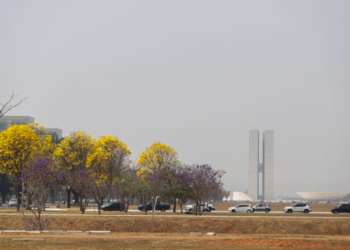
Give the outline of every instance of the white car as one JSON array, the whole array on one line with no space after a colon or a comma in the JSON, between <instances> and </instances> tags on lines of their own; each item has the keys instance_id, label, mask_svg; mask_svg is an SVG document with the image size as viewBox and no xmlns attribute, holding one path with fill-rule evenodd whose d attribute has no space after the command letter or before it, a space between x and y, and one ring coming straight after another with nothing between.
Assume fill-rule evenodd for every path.
<instances>
[{"instance_id":1,"label":"white car","mask_svg":"<svg viewBox=\"0 0 350 250\"><path fill-rule=\"evenodd\" d=\"M288 206L284 208L284 212L287 213L299 212L308 213L312 211L311 208L311 206L305 203L298 203L292 206Z\"/></svg>"},{"instance_id":2,"label":"white car","mask_svg":"<svg viewBox=\"0 0 350 250\"><path fill-rule=\"evenodd\" d=\"M231 207L227 210L230 212L241 212L252 213L253 211L253 209L250 204L239 204L239 205L232 207Z\"/></svg>"},{"instance_id":3,"label":"white car","mask_svg":"<svg viewBox=\"0 0 350 250\"><path fill-rule=\"evenodd\" d=\"M211 210L207 205L201 204L201 210L204 212L211 212ZM193 211L193 205L186 205L185 210L186 213L192 213Z\"/></svg>"},{"instance_id":4,"label":"white car","mask_svg":"<svg viewBox=\"0 0 350 250\"><path fill-rule=\"evenodd\" d=\"M14 206L15 208L17 205L17 199L10 199L8 205L10 207Z\"/></svg>"},{"instance_id":5,"label":"white car","mask_svg":"<svg viewBox=\"0 0 350 250\"><path fill-rule=\"evenodd\" d=\"M215 210L215 204L209 204L207 205L211 210Z\"/></svg>"}]
</instances>

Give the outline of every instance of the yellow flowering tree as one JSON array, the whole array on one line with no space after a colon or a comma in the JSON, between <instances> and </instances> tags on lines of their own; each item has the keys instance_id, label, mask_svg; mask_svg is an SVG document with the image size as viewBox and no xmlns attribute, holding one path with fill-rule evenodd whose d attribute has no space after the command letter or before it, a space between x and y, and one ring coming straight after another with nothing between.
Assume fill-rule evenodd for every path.
<instances>
[{"instance_id":1,"label":"yellow flowering tree","mask_svg":"<svg viewBox=\"0 0 350 250\"><path fill-rule=\"evenodd\" d=\"M95 153L96 145L96 141L89 135L83 132L73 132L60 143L56 149L54 153L54 159L57 165L65 176L65 183L67 191L67 207L70 207L70 194L72 189L79 194L80 198L80 209L83 214L85 210L86 203L84 203L84 197L86 193L88 182L86 176L86 170L88 166L89 158Z\"/></svg>"},{"instance_id":2,"label":"yellow flowering tree","mask_svg":"<svg viewBox=\"0 0 350 250\"><path fill-rule=\"evenodd\" d=\"M0 173L7 173L10 175L14 175L16 182L17 211L19 211L20 205L20 195L22 184L21 175L25 167L27 167L30 162L34 161L35 156L48 153L52 151L51 136L46 134L43 127L39 127L38 124L29 124L25 125L16 125L12 126L0 134Z\"/></svg>"},{"instance_id":3,"label":"yellow flowering tree","mask_svg":"<svg viewBox=\"0 0 350 250\"><path fill-rule=\"evenodd\" d=\"M142 152L137 162L138 170L138 175L145 178L152 175L156 172L162 170L174 168L180 164L176 150L171 147L166 145L162 143L154 143L143 152Z\"/></svg>"},{"instance_id":4,"label":"yellow flowering tree","mask_svg":"<svg viewBox=\"0 0 350 250\"><path fill-rule=\"evenodd\" d=\"M176 180L175 176L177 169L180 165L180 162L176 150L169 146L162 143L154 143L148 148L142 152L137 162L138 170L137 174L150 183L151 188L153 196L158 195L162 193L167 189L172 188L175 184ZM176 199L174 199L174 212L176 208Z\"/></svg>"},{"instance_id":5,"label":"yellow flowering tree","mask_svg":"<svg viewBox=\"0 0 350 250\"><path fill-rule=\"evenodd\" d=\"M103 172L107 181L109 188L112 188L120 178L123 172L129 167L130 163L130 157L131 153L126 144L117 138L110 136L101 136L97 142L97 146L102 149L106 156L106 167Z\"/></svg>"},{"instance_id":6,"label":"yellow flowering tree","mask_svg":"<svg viewBox=\"0 0 350 250\"><path fill-rule=\"evenodd\" d=\"M99 140L97 141L95 151L89 158L88 163L88 174L91 180L90 183L90 193L95 199L98 205L98 210L100 215L100 209L103 200L110 192L120 181L122 177L122 173L126 171L129 167L130 162L129 157L131 153L126 144L115 137L109 136L101 136Z\"/></svg>"}]
</instances>

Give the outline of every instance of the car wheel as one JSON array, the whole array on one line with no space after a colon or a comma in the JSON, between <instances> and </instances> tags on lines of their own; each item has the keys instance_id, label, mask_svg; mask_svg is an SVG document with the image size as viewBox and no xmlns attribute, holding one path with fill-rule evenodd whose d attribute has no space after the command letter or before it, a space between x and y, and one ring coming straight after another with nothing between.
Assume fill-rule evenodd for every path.
<instances>
[{"instance_id":1,"label":"car wheel","mask_svg":"<svg viewBox=\"0 0 350 250\"><path fill-rule=\"evenodd\" d=\"M269 213L269 210L267 209L266 208L265 213Z\"/></svg>"},{"instance_id":2,"label":"car wheel","mask_svg":"<svg viewBox=\"0 0 350 250\"><path fill-rule=\"evenodd\" d=\"M247 213L252 213L252 210L247 210Z\"/></svg>"},{"instance_id":3,"label":"car wheel","mask_svg":"<svg viewBox=\"0 0 350 250\"><path fill-rule=\"evenodd\" d=\"M335 214L338 214L340 212L336 210L337 211L332 212Z\"/></svg>"},{"instance_id":4,"label":"car wheel","mask_svg":"<svg viewBox=\"0 0 350 250\"><path fill-rule=\"evenodd\" d=\"M310 210L306 209L305 208L304 213L309 213L309 211Z\"/></svg>"},{"instance_id":5,"label":"car wheel","mask_svg":"<svg viewBox=\"0 0 350 250\"><path fill-rule=\"evenodd\" d=\"M163 207L161 210L161 212L165 212L166 211Z\"/></svg>"},{"instance_id":6,"label":"car wheel","mask_svg":"<svg viewBox=\"0 0 350 250\"><path fill-rule=\"evenodd\" d=\"M232 213L237 212L235 210L231 210Z\"/></svg>"},{"instance_id":7,"label":"car wheel","mask_svg":"<svg viewBox=\"0 0 350 250\"><path fill-rule=\"evenodd\" d=\"M291 209L287 210L287 213L293 213L293 211L294 210Z\"/></svg>"}]
</instances>

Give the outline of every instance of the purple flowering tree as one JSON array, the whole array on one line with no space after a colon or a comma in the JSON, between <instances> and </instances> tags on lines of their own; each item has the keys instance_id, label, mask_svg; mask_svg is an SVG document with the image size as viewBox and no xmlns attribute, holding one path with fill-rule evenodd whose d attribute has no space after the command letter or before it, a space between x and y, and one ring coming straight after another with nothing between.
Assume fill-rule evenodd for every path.
<instances>
[{"instance_id":1,"label":"purple flowering tree","mask_svg":"<svg viewBox=\"0 0 350 250\"><path fill-rule=\"evenodd\" d=\"M27 196L32 203L32 209L31 209L33 216L27 216L23 213L22 213L25 218L32 226L34 228L38 230L44 230L44 225L41 214L45 210L45 206L49 193L50 189L57 187L61 180L62 176L53 170L52 160L48 158L39 158L27 167L23 171L20 177L20 181L24 183L27 191Z\"/></svg>"},{"instance_id":2,"label":"purple flowering tree","mask_svg":"<svg viewBox=\"0 0 350 250\"><path fill-rule=\"evenodd\" d=\"M66 178L66 183L74 190L80 195L80 210L82 214L84 214L87 206L87 198L89 197L90 189L90 183L91 179L86 169L74 169L74 170L67 172L65 176Z\"/></svg>"},{"instance_id":3,"label":"purple flowering tree","mask_svg":"<svg viewBox=\"0 0 350 250\"><path fill-rule=\"evenodd\" d=\"M117 190L116 191L120 194L121 200L121 202L124 206L124 212L126 213L128 212L130 200L136 197L136 196L138 189L140 180L141 181L139 176L137 176L136 170L135 168L131 168L127 170L126 170L122 173L121 177L116 186Z\"/></svg>"},{"instance_id":4,"label":"purple flowering tree","mask_svg":"<svg viewBox=\"0 0 350 250\"><path fill-rule=\"evenodd\" d=\"M207 164L199 165L183 166L177 174L178 179L186 189L189 195L194 201L197 209L194 212L195 215L202 214L202 212L200 209L200 205L208 199L215 193L222 189L223 185L221 179L225 172L223 171L214 170L211 166Z\"/></svg>"},{"instance_id":5,"label":"purple flowering tree","mask_svg":"<svg viewBox=\"0 0 350 250\"><path fill-rule=\"evenodd\" d=\"M162 199L166 198L170 198L174 200L173 207L173 211L175 214L176 210L177 201L182 195L181 186L178 179L177 174L181 168L181 165L177 164L177 165L165 167L153 170L147 177L147 181L148 181L152 191L152 196L160 195Z\"/></svg>"}]
</instances>

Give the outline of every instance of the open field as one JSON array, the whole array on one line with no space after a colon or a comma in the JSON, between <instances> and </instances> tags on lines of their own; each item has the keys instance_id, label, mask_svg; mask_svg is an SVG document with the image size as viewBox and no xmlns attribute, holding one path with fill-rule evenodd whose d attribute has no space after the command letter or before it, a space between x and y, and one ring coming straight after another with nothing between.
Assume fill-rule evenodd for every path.
<instances>
[{"instance_id":1,"label":"open field","mask_svg":"<svg viewBox=\"0 0 350 250\"><path fill-rule=\"evenodd\" d=\"M68 249L79 249L83 250L100 249L141 249L145 250L154 249L233 249L249 250L282 249L284 250L295 249L303 249L314 250L318 249L335 250L343 250L350 249L350 236L327 236L323 237L304 235L306 236L290 235L260 235L256 236L242 235L232 235L228 234L213 236L193 236L186 234L153 234L115 233L107 236L103 235L52 235L48 236L36 235L0 235L0 249L28 249L35 250ZM25 237L26 241L18 240Z\"/></svg>"},{"instance_id":2,"label":"open field","mask_svg":"<svg viewBox=\"0 0 350 250\"><path fill-rule=\"evenodd\" d=\"M179 214L157 215L154 222L154 233L151 233L151 216L143 216L141 213L133 216L118 212L112 212L113 216L100 216L92 214L80 215L77 211L57 214L46 213L45 219L48 230L109 230L113 232L109 235L65 234L40 234L36 235L28 234L0 234L0 249L29 249L33 250L68 249L140 249L146 250L151 249L237 249L247 250L284 249L309 249L314 250L318 249L341 250L350 249L350 218L336 215L327 219L300 215L305 217L272 217L256 216L250 217L228 216L224 217L216 216L197 216L189 215L183 216ZM0 213L0 230L18 230L23 229L32 230L25 222L21 214L10 213ZM205 236L206 232L216 232L217 236ZM190 235L190 232L202 232L203 236ZM36 239L40 241L32 241Z\"/></svg>"}]
</instances>

